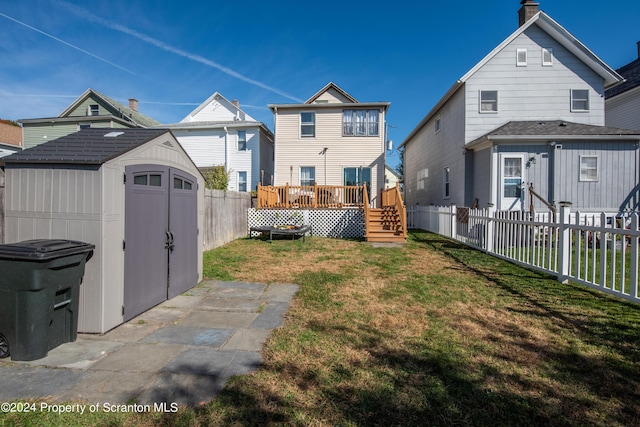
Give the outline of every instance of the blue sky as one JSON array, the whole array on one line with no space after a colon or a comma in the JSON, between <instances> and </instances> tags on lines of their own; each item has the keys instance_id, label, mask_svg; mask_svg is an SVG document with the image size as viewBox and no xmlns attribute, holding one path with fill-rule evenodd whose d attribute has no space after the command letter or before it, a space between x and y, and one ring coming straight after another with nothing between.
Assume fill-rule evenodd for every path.
<instances>
[{"instance_id":1,"label":"blue sky","mask_svg":"<svg viewBox=\"0 0 640 427\"><path fill-rule=\"evenodd\" d=\"M399 161L396 148L452 84L516 29L519 0L451 1L384 1L350 2L330 0L301 2L283 1L146 1L0 0L0 118L13 120L56 116L89 87L126 104L129 97L139 99L139 111L163 123L176 123L217 90L229 100L237 99L246 112L273 129L273 117L266 104L303 102L331 80L362 102L383 101L392 102L388 115L389 136L394 142L394 151L388 155L388 163L395 167ZM640 0L540 0L540 7L613 68L618 68L637 58L636 42L640 40Z\"/></svg>"}]
</instances>

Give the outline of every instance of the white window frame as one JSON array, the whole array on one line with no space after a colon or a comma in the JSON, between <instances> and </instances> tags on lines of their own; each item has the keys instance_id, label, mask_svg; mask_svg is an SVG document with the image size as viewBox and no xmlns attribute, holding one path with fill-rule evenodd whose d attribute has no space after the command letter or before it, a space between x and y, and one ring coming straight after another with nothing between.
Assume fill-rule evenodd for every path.
<instances>
[{"instance_id":1,"label":"white window frame","mask_svg":"<svg viewBox=\"0 0 640 427\"><path fill-rule=\"evenodd\" d=\"M444 199L449 199L450 197L450 181L451 171L450 166L445 166L443 169L443 195Z\"/></svg>"},{"instance_id":2,"label":"white window frame","mask_svg":"<svg viewBox=\"0 0 640 427\"><path fill-rule=\"evenodd\" d=\"M300 118L300 138L315 138L316 134L316 115L314 111L302 111L299 116ZM312 134L306 134L302 131L305 127L312 129ZM312 120L310 121L303 121L303 115L306 115L309 114Z\"/></svg>"},{"instance_id":3,"label":"white window frame","mask_svg":"<svg viewBox=\"0 0 640 427\"><path fill-rule=\"evenodd\" d=\"M588 89L571 89L571 112L590 112L590 93ZM574 102L586 102L586 109L575 108ZM576 98L575 95L578 91L586 93L586 99L582 98Z\"/></svg>"},{"instance_id":4,"label":"white window frame","mask_svg":"<svg viewBox=\"0 0 640 427\"><path fill-rule=\"evenodd\" d=\"M435 119L434 128L434 133L436 133L440 132L441 128L441 117L439 116Z\"/></svg>"},{"instance_id":5,"label":"white window frame","mask_svg":"<svg viewBox=\"0 0 640 427\"><path fill-rule=\"evenodd\" d=\"M315 166L300 166L299 173L299 180L300 186L313 186L315 182L316 178L315 170ZM312 172L312 174L311 178L312 182L303 183L303 169L307 169Z\"/></svg>"},{"instance_id":6,"label":"white window frame","mask_svg":"<svg viewBox=\"0 0 640 427\"><path fill-rule=\"evenodd\" d=\"M88 108L88 115L91 116L99 116L99 104L90 104Z\"/></svg>"},{"instance_id":7,"label":"white window frame","mask_svg":"<svg viewBox=\"0 0 640 427\"><path fill-rule=\"evenodd\" d=\"M527 65L527 49L525 48L518 48L516 51L516 65L519 67L526 67ZM521 58L521 55L523 55L523 58Z\"/></svg>"},{"instance_id":8,"label":"white window frame","mask_svg":"<svg viewBox=\"0 0 640 427\"><path fill-rule=\"evenodd\" d=\"M377 137L380 133L380 111L376 109L344 109L342 116L342 135L347 137L356 136ZM345 119L349 117L350 121ZM362 117L361 121L357 120Z\"/></svg>"},{"instance_id":9,"label":"white window frame","mask_svg":"<svg viewBox=\"0 0 640 427\"><path fill-rule=\"evenodd\" d=\"M479 113L484 114L496 114L498 111L498 91L496 90L480 90L479 93ZM495 105L495 108L490 110L483 110L483 101L483 94L488 94L490 93L495 93L495 100L491 99L487 101L484 101L485 102L490 102L490 103Z\"/></svg>"},{"instance_id":10,"label":"white window frame","mask_svg":"<svg viewBox=\"0 0 640 427\"><path fill-rule=\"evenodd\" d=\"M237 174L238 191L241 192L246 192L248 187L247 186L247 181L248 175L246 171L239 171ZM244 186L244 190L242 187L240 186Z\"/></svg>"},{"instance_id":11,"label":"white window frame","mask_svg":"<svg viewBox=\"0 0 640 427\"><path fill-rule=\"evenodd\" d=\"M237 133L237 150L240 151L247 151L247 134L245 130L239 130Z\"/></svg>"},{"instance_id":12,"label":"white window frame","mask_svg":"<svg viewBox=\"0 0 640 427\"><path fill-rule=\"evenodd\" d=\"M579 182L599 182L599 156L595 155L579 155ZM596 165L595 163L595 168L590 167L586 164L583 164L583 159L587 160L588 159L595 159ZM595 178L591 178L587 172L588 170L592 170L595 169Z\"/></svg>"},{"instance_id":13,"label":"white window frame","mask_svg":"<svg viewBox=\"0 0 640 427\"><path fill-rule=\"evenodd\" d=\"M542 48L541 51L541 56L542 66L553 66L554 59L553 54L553 49L551 48ZM545 59L545 55L548 54L549 58L548 62Z\"/></svg>"}]
</instances>

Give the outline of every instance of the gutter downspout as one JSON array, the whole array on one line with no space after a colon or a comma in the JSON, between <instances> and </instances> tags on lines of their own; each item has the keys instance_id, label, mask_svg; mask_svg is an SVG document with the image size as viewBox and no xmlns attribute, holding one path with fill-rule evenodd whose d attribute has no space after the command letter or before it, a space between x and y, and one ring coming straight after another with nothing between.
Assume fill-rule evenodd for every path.
<instances>
[{"instance_id":1,"label":"gutter downspout","mask_svg":"<svg viewBox=\"0 0 640 427\"><path fill-rule=\"evenodd\" d=\"M224 148L225 158L224 165L225 169L225 173L228 173L228 138L229 132L227 126L224 126L223 128L225 132Z\"/></svg>"}]
</instances>

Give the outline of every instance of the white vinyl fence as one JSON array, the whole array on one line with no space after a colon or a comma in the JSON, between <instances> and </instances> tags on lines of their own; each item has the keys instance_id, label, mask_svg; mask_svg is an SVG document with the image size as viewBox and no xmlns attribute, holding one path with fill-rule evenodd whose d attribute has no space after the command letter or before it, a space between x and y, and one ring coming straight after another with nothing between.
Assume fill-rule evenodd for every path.
<instances>
[{"instance_id":1,"label":"white vinyl fence","mask_svg":"<svg viewBox=\"0 0 640 427\"><path fill-rule=\"evenodd\" d=\"M457 207L427 207L419 206L407 209L407 222L409 227L437 233L501 258L554 275L562 282L570 280L602 291L636 303L640 303L638 288L638 261L640 237L638 213L609 214L605 213L596 214L572 213L569 204L563 204L555 215L550 212L538 214L533 218L526 212L504 212L491 209L473 209Z\"/></svg>"}]
</instances>

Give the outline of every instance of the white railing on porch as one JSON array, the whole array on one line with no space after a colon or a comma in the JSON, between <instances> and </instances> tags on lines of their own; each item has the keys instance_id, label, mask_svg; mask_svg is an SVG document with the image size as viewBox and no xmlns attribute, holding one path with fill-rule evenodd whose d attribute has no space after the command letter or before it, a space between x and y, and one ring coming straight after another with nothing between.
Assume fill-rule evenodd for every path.
<instances>
[{"instance_id":1,"label":"white railing on porch","mask_svg":"<svg viewBox=\"0 0 640 427\"><path fill-rule=\"evenodd\" d=\"M608 213L590 214L571 212L570 204L562 204L555 223L550 213L537 213L533 219L525 212L504 212L491 209L471 209L467 208L422 206L407 208L407 222L409 227L433 232L453 239L496 256L556 276L561 283L570 280L640 304L638 284L638 263L640 234L638 213L612 214Z\"/></svg>"}]
</instances>

